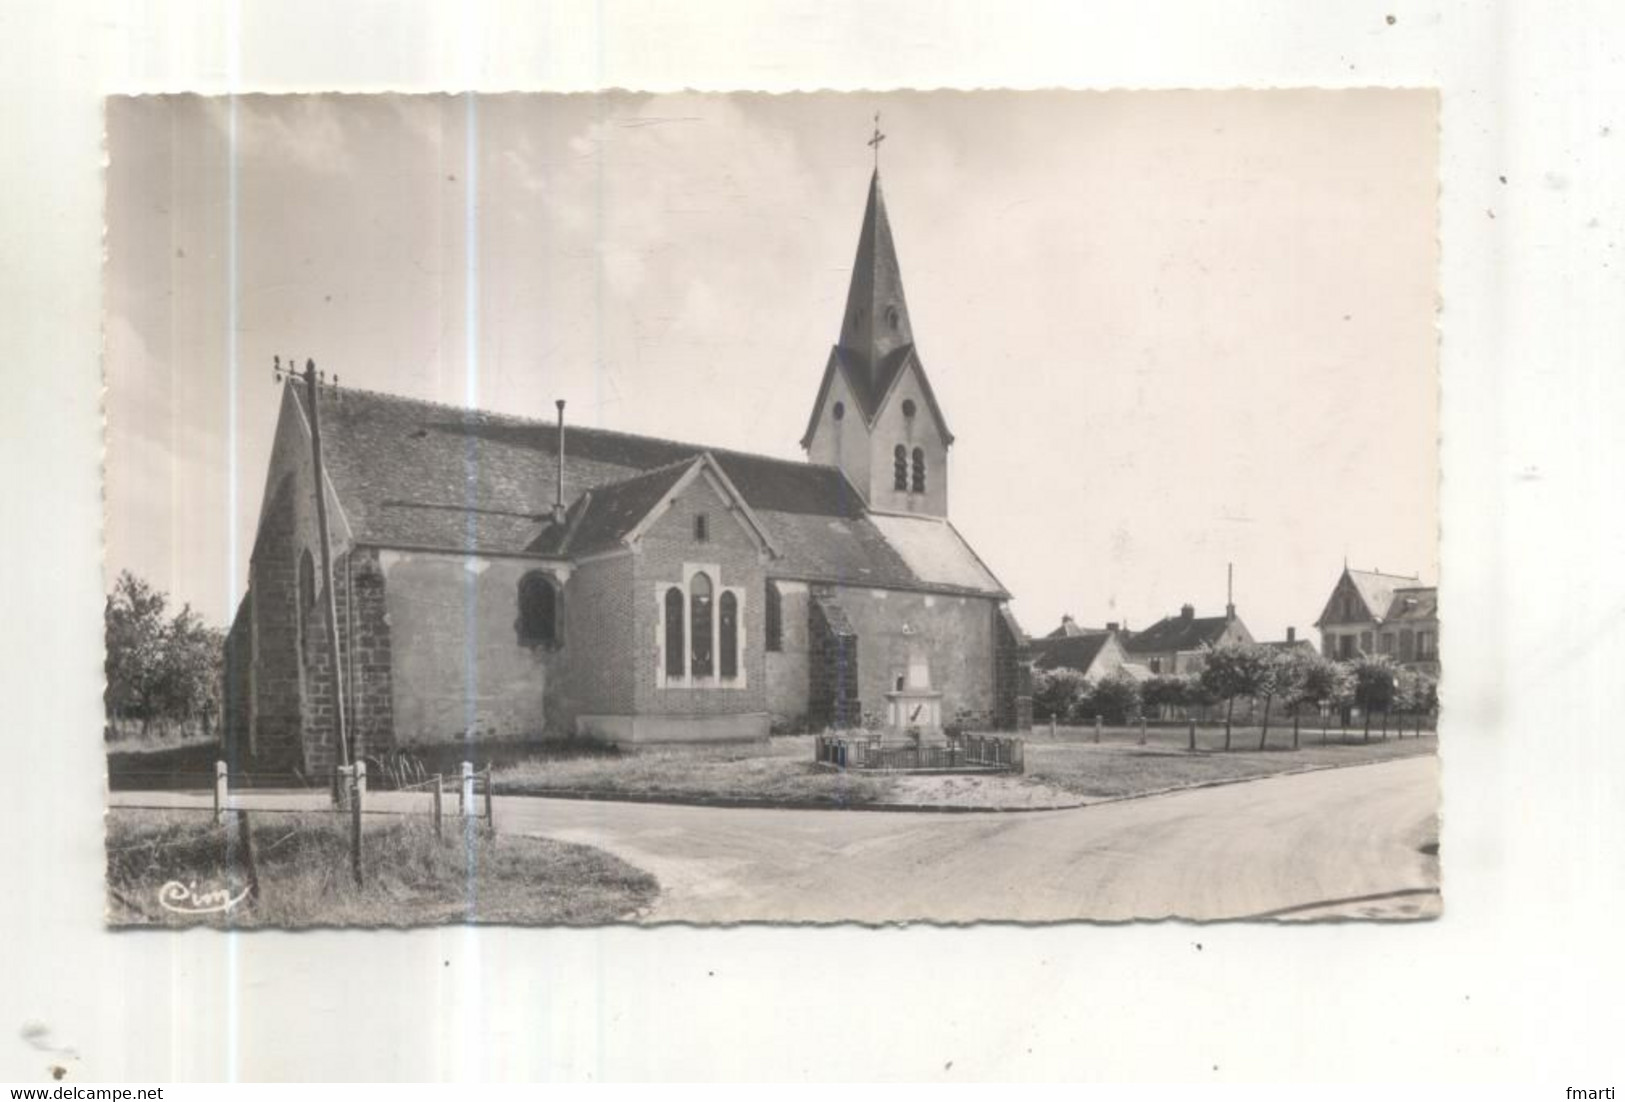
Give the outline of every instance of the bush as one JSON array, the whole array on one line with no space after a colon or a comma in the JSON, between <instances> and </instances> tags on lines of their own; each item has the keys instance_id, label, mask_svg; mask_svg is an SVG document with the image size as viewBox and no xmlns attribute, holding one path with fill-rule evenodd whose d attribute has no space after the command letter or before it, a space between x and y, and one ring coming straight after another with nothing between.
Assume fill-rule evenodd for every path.
<instances>
[{"instance_id":1,"label":"bush","mask_svg":"<svg viewBox=\"0 0 1625 1102\"><path fill-rule=\"evenodd\" d=\"M1103 677L1089 692L1084 710L1091 715L1100 717L1106 724L1120 725L1140 716L1141 702L1141 691L1139 683L1129 674L1119 671Z\"/></svg>"},{"instance_id":2,"label":"bush","mask_svg":"<svg viewBox=\"0 0 1625 1102\"><path fill-rule=\"evenodd\" d=\"M1079 706L1088 693L1088 682L1081 672L1065 667L1047 670L1035 668L1032 679L1032 708L1034 721L1047 723L1053 720L1058 723L1073 722L1079 715Z\"/></svg>"}]
</instances>

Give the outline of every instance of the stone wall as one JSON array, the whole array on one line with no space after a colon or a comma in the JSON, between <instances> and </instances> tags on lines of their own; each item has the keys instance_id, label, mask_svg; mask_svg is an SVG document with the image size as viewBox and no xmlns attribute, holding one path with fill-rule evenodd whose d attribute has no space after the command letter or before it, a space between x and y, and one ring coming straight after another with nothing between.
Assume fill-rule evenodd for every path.
<instances>
[{"instance_id":1,"label":"stone wall","mask_svg":"<svg viewBox=\"0 0 1625 1102\"><path fill-rule=\"evenodd\" d=\"M809 679L807 719L811 729L842 729L860 726L863 718L863 704L859 687L860 650L858 636L830 587L814 591L808 602L808 661Z\"/></svg>"},{"instance_id":2,"label":"stone wall","mask_svg":"<svg viewBox=\"0 0 1625 1102\"><path fill-rule=\"evenodd\" d=\"M943 722L985 730L995 725L994 662L994 619L997 603L988 598L842 586L835 589L836 600L861 642L857 689L865 715L873 723L885 715L886 693L895 688L898 677L907 677L912 658L923 659L929 668L930 687L941 692Z\"/></svg>"},{"instance_id":3,"label":"stone wall","mask_svg":"<svg viewBox=\"0 0 1625 1102\"><path fill-rule=\"evenodd\" d=\"M767 682L767 705L773 724L783 729L798 729L806 725L809 706L809 589L805 582L777 581L781 603L781 648L777 651L766 651L764 657ZM765 610L758 617L765 642Z\"/></svg>"},{"instance_id":4,"label":"stone wall","mask_svg":"<svg viewBox=\"0 0 1625 1102\"><path fill-rule=\"evenodd\" d=\"M541 738L548 729L548 691L564 651L571 645L567 615L562 647L523 645L517 631L519 582L530 571L540 569L557 577L556 570L536 560L474 557L449 553L383 550L378 557L383 606L387 611L387 653L374 649L373 658L387 660L390 667L390 710L395 742L402 746L453 741L468 737L503 740ZM564 605L574 604L566 591Z\"/></svg>"}]
</instances>

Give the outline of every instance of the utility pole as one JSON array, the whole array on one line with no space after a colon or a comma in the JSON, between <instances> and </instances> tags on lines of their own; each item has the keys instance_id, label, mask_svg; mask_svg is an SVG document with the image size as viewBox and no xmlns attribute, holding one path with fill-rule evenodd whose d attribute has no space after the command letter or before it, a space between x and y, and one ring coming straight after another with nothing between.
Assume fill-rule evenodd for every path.
<instances>
[{"instance_id":1,"label":"utility pole","mask_svg":"<svg viewBox=\"0 0 1625 1102\"><path fill-rule=\"evenodd\" d=\"M326 595L323 605L326 640L331 662L334 712L339 766L346 767L352 762L346 720L343 668L340 658L336 600L330 531L325 490L326 480L322 449L321 426L318 392L321 380L313 360L308 358L302 374L309 410L316 509L321 559L321 579ZM278 379L294 377L294 361L290 358L288 369L281 368L280 357L274 357L274 370Z\"/></svg>"}]
</instances>

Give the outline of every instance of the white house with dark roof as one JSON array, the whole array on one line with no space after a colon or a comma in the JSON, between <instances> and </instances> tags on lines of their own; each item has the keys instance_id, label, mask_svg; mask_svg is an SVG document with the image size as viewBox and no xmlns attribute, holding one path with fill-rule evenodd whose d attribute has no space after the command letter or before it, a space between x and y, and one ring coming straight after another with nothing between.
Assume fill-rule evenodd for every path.
<instances>
[{"instance_id":1,"label":"white house with dark roof","mask_svg":"<svg viewBox=\"0 0 1625 1102\"><path fill-rule=\"evenodd\" d=\"M1423 584L1418 577L1354 570L1345 566L1316 624L1322 635L1322 653L1327 657L1344 660L1372 654L1388 655L1401 666L1436 676L1439 672L1437 587Z\"/></svg>"},{"instance_id":2,"label":"white house with dark roof","mask_svg":"<svg viewBox=\"0 0 1625 1102\"><path fill-rule=\"evenodd\" d=\"M1006 729L1029 724L1024 636L1008 608L1009 593L948 520L947 452L953 440L915 345L878 172L871 181L839 340L829 354L803 441L808 463L604 430L565 427L562 404L555 421L468 410L361 390L321 388L315 412L301 386L285 388L245 595L227 639L227 729L234 756L321 774L337 760L335 709L342 703L357 751L370 754L458 740L590 735L627 745L761 738L774 723L842 728L875 719L930 730L953 722ZM311 413L320 412L339 638L336 657L326 645L311 445Z\"/></svg>"}]
</instances>

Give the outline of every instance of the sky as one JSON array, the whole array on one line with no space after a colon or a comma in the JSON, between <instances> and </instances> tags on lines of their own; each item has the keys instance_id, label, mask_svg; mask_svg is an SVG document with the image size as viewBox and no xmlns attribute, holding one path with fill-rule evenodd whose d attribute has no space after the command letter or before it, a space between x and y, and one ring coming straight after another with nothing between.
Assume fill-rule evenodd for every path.
<instances>
[{"instance_id":1,"label":"sky","mask_svg":"<svg viewBox=\"0 0 1625 1102\"><path fill-rule=\"evenodd\" d=\"M223 625L243 593L278 406L271 357L311 358L347 385L546 419L564 397L571 422L794 458L841 316L874 153L868 143L879 111L881 173L919 353L956 439L949 465L950 517L1008 589L1028 632L1047 633L1063 615L1142 628L1190 601L1202 615L1223 612L1227 564L1234 563L1237 610L1257 639L1309 632L1344 564L1437 580L1437 99L1431 91L913 92L872 94L139 97L108 100L105 356L107 576L128 568Z\"/></svg>"}]
</instances>

